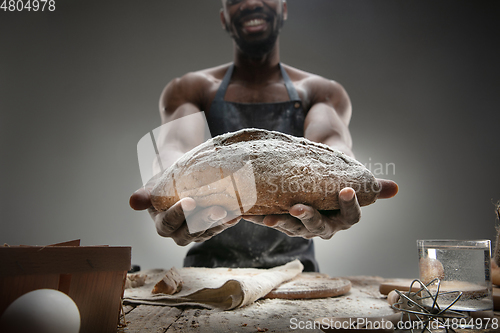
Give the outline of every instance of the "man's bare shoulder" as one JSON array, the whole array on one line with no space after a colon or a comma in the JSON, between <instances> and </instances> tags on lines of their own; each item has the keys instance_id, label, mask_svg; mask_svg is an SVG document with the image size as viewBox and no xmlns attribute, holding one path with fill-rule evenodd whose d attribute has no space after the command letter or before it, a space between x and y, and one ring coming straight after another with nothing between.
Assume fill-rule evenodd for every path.
<instances>
[{"instance_id":1,"label":"man's bare shoulder","mask_svg":"<svg viewBox=\"0 0 500 333\"><path fill-rule=\"evenodd\" d=\"M299 92L302 92L307 102L313 104L327 100L331 101L335 104L343 100L348 99L347 93L342 85L336 81L331 79L328 79L319 75L304 71L287 65L283 65L295 86Z\"/></svg>"},{"instance_id":2,"label":"man's bare shoulder","mask_svg":"<svg viewBox=\"0 0 500 333\"><path fill-rule=\"evenodd\" d=\"M328 79L319 75L304 71L288 65L283 65L291 79L294 84L301 85L316 86L316 88L323 86L332 89L342 89L341 84L332 79Z\"/></svg>"},{"instance_id":3,"label":"man's bare shoulder","mask_svg":"<svg viewBox=\"0 0 500 333\"><path fill-rule=\"evenodd\" d=\"M161 95L160 102L160 109L174 109L184 103L191 103L202 108L211 100L230 64L225 64L219 66L186 73L180 77L174 79L169 82L164 89Z\"/></svg>"},{"instance_id":4,"label":"man's bare shoulder","mask_svg":"<svg viewBox=\"0 0 500 333\"><path fill-rule=\"evenodd\" d=\"M182 84L192 85L194 84L201 85L218 84L223 78L225 73L229 67L229 64L225 64L218 66L209 68L196 71L189 72L178 78L171 81L177 84L184 85Z\"/></svg>"}]
</instances>

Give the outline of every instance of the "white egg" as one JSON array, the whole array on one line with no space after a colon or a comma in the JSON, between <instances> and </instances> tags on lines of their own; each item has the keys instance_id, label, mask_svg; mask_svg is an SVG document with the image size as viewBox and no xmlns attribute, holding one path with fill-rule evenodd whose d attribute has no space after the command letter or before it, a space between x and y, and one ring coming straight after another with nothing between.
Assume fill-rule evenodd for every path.
<instances>
[{"instance_id":1,"label":"white egg","mask_svg":"<svg viewBox=\"0 0 500 333\"><path fill-rule=\"evenodd\" d=\"M0 319L0 331L25 333L29 332L48 333L78 333L80 329L80 314L77 306L73 300L65 294L59 291L51 289L40 289L26 293L15 300L5 311Z\"/></svg>"}]
</instances>

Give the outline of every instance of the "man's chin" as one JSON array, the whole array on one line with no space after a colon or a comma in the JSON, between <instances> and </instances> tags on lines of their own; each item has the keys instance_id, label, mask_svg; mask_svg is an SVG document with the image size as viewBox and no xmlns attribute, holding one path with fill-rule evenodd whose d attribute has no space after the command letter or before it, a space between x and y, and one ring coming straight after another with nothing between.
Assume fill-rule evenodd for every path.
<instances>
[{"instance_id":1,"label":"man's chin","mask_svg":"<svg viewBox=\"0 0 500 333\"><path fill-rule=\"evenodd\" d=\"M242 50L242 53L249 58L256 59L258 59L263 58L269 54L270 54L271 50L258 50L252 49L250 50Z\"/></svg>"},{"instance_id":2,"label":"man's chin","mask_svg":"<svg viewBox=\"0 0 500 333\"><path fill-rule=\"evenodd\" d=\"M249 43L240 41L236 41L236 43L241 52L251 58L261 58L271 53L275 46L277 38L273 38L262 42L256 43Z\"/></svg>"}]
</instances>

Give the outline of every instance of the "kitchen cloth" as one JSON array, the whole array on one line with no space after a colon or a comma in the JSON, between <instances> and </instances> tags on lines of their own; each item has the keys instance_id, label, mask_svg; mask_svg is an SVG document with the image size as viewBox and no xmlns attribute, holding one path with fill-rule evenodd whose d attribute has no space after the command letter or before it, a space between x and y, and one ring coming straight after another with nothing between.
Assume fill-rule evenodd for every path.
<instances>
[{"instance_id":1,"label":"kitchen cloth","mask_svg":"<svg viewBox=\"0 0 500 333\"><path fill-rule=\"evenodd\" d=\"M153 294L151 292L155 284L163 278L168 270L151 270L139 273L147 275L145 283L142 287L125 289L124 296L124 303L173 306L190 305L200 306L211 309L230 310L248 305L266 295L281 284L290 280L302 272L303 266L299 260L294 260L284 265L268 269L248 268L202 268L192 267L177 269L183 280L183 286L181 291L173 295Z\"/></svg>"}]
</instances>

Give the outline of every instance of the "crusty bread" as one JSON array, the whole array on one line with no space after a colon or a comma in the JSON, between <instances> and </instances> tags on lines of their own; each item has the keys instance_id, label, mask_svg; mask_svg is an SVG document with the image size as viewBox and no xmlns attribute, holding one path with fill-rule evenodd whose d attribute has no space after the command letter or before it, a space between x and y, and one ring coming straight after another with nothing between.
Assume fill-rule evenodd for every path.
<instances>
[{"instance_id":1,"label":"crusty bread","mask_svg":"<svg viewBox=\"0 0 500 333\"><path fill-rule=\"evenodd\" d=\"M218 205L235 214L256 215L279 214L287 213L290 207L298 203L307 204L319 210L334 210L339 208L338 192L345 187L352 187L356 192L359 204L365 206L374 203L380 190L378 182L372 174L364 165L343 153L324 145L303 138L260 129L245 129L215 137L187 152L163 173L152 190L151 195L152 204L159 211L166 210L183 197L192 197L200 208Z\"/></svg>"},{"instance_id":2,"label":"crusty bread","mask_svg":"<svg viewBox=\"0 0 500 333\"><path fill-rule=\"evenodd\" d=\"M143 286L147 277L148 276L143 274L137 273L128 273L126 277L125 285L125 289L132 288L137 288Z\"/></svg>"},{"instance_id":3,"label":"crusty bread","mask_svg":"<svg viewBox=\"0 0 500 333\"><path fill-rule=\"evenodd\" d=\"M157 282L152 290L152 294L159 294L159 293L171 295L176 293L182 290L183 280L181 276L175 267L172 267L165 275L161 280Z\"/></svg>"}]
</instances>

